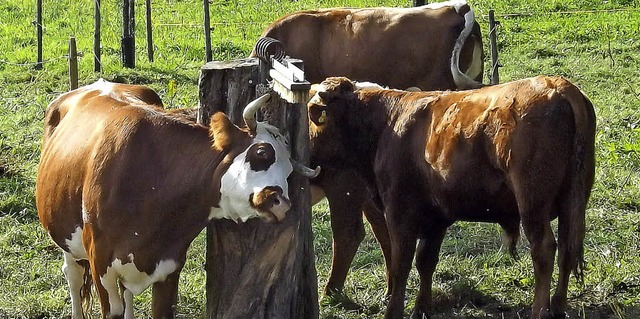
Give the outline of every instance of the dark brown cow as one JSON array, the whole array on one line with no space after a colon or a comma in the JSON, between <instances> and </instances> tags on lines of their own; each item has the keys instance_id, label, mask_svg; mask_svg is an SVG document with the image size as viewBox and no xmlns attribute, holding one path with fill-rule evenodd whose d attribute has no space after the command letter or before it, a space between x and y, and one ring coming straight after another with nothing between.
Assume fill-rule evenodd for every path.
<instances>
[{"instance_id":1,"label":"dark brown cow","mask_svg":"<svg viewBox=\"0 0 640 319\"><path fill-rule=\"evenodd\" d=\"M424 90L480 87L483 73L483 56L481 34L473 12L464 0L456 0L411 8L391 8L385 7L356 9L338 8L302 11L286 15L269 25L261 36L279 39L285 45L287 55L304 60L305 76L311 83L318 83L330 76L345 76L358 81L369 81L396 88L418 87Z\"/></svg>"},{"instance_id":2,"label":"dark brown cow","mask_svg":"<svg viewBox=\"0 0 640 319\"><path fill-rule=\"evenodd\" d=\"M402 318L404 293L418 238L416 266L420 275L420 288L411 318L421 318L430 311L432 278L438 259L439 250L448 226L459 220L499 223L503 227L509 247L515 248L521 223L531 247L535 279L535 290L531 318L563 317L567 306L566 295L570 271L580 280L584 266L583 243L585 232L585 210L594 177L594 160L595 116L592 104L576 87L563 78L542 76L475 90L454 92L423 92L413 93L391 90L355 90L354 83L344 78L328 78L309 104L310 128L313 162L322 165L326 172L336 166L357 172L375 192L379 204L383 208L392 242L391 295L385 318ZM554 264L556 245L550 222L558 216L558 250L559 278L555 294L550 300L550 287Z\"/></svg>"},{"instance_id":3,"label":"dark brown cow","mask_svg":"<svg viewBox=\"0 0 640 319\"><path fill-rule=\"evenodd\" d=\"M267 27L262 35L280 40L285 46L287 54L304 60L306 78L313 83L318 83L329 76L346 76L357 81L370 81L396 88L418 87L424 90L470 88L479 86L482 79L483 65L482 37L473 11L463 0L427 4L417 8L381 8L351 9L339 8L296 12L282 17ZM329 295L342 290L350 265L365 234L362 215L366 216L385 256L385 263L389 266L390 245L384 217L369 200L370 194L357 174L345 167L334 167L330 170L324 170L321 178L312 180L314 203L326 196L330 207L333 238L333 253L332 268L324 293Z\"/></svg>"},{"instance_id":4,"label":"dark brown cow","mask_svg":"<svg viewBox=\"0 0 640 319\"><path fill-rule=\"evenodd\" d=\"M185 262L187 247L212 218L229 218L239 222L256 217L271 221L282 220L289 209L287 177L292 170L287 142L274 126L255 121L255 112L270 96L264 96L248 105L245 110L246 129L237 128L222 112L212 115L210 130L180 116L164 112L157 94L148 88L99 81L91 85L63 94L48 106L45 119L45 131L36 187L36 202L41 223L64 254L63 270L69 283L73 318L83 318L82 301L88 294L92 280L98 291L103 318L133 318L133 296L153 285L153 318L170 318L174 317L179 273Z\"/></svg>"}]
</instances>

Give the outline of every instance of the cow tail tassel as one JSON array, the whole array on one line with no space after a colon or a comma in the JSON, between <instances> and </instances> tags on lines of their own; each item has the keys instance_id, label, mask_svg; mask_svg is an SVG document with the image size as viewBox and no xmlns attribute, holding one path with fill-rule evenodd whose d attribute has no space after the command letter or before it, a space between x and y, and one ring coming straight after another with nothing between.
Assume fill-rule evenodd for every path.
<instances>
[{"instance_id":1,"label":"cow tail tassel","mask_svg":"<svg viewBox=\"0 0 640 319\"><path fill-rule=\"evenodd\" d=\"M84 316L86 318L90 318L91 306L92 289L93 281L90 268L89 261L83 260L77 263L81 264L84 270L83 275L83 284L80 291L80 297L81 297Z\"/></svg>"}]
</instances>

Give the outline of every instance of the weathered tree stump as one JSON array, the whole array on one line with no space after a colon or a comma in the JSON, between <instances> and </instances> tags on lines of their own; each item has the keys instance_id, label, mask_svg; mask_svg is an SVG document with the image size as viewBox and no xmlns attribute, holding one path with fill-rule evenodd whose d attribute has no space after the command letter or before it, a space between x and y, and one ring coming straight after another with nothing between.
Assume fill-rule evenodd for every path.
<instances>
[{"instance_id":1,"label":"weathered tree stump","mask_svg":"<svg viewBox=\"0 0 640 319\"><path fill-rule=\"evenodd\" d=\"M207 254L206 258L207 284L207 318L318 318L317 281L313 254L309 186L308 179L293 172L289 180L289 191L292 207L286 218L278 224L253 219L243 223L227 220L214 220L207 229ZM257 59L251 58L224 62L211 62L202 67L199 86L200 105L197 119L206 125L211 114L216 111L224 111L238 126L243 126L242 113L244 106L256 97L256 89L259 79ZM286 123L273 123L290 135L292 157L304 164L309 163L308 128L306 105L288 103L280 101L275 109L274 121Z\"/></svg>"}]
</instances>

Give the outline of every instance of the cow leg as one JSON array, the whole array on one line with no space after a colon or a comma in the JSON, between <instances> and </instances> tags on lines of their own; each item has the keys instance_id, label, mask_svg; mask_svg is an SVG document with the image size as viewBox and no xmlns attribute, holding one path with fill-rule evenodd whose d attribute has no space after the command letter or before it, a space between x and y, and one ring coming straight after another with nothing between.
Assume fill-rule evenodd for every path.
<instances>
[{"instance_id":1,"label":"cow leg","mask_svg":"<svg viewBox=\"0 0 640 319\"><path fill-rule=\"evenodd\" d=\"M174 318L175 316L178 292L178 286L180 271L178 270L168 275L166 279L161 282L157 282L153 284L152 307L152 318L157 319L167 319Z\"/></svg>"},{"instance_id":2,"label":"cow leg","mask_svg":"<svg viewBox=\"0 0 640 319\"><path fill-rule=\"evenodd\" d=\"M124 318L125 309L123 299L119 292L119 286L116 274L108 271L102 276L98 276L99 273L96 268L94 263L92 263L92 274L100 302L101 310L103 319L120 319Z\"/></svg>"},{"instance_id":3,"label":"cow leg","mask_svg":"<svg viewBox=\"0 0 640 319\"><path fill-rule=\"evenodd\" d=\"M343 288L350 266L360 244L365 237L365 233L362 215L362 208L366 198L366 189L359 179L353 172L348 171L332 177L329 183L325 183L324 189L329 203L331 218L331 225L333 237L333 254L332 267L328 281L325 290L325 295L330 295L336 292L341 292Z\"/></svg>"},{"instance_id":4,"label":"cow leg","mask_svg":"<svg viewBox=\"0 0 640 319\"><path fill-rule=\"evenodd\" d=\"M439 258L439 253L444 237L446 233L447 227L433 226L425 232L425 237L421 238L418 245L416 259L416 265L420 278L420 288L417 296L415 305L411 317L413 319L421 319L427 317L431 310L432 306L432 287L433 277Z\"/></svg>"},{"instance_id":5,"label":"cow leg","mask_svg":"<svg viewBox=\"0 0 640 319\"><path fill-rule=\"evenodd\" d=\"M549 211L548 207L544 207L547 209L524 210L522 214L522 223L525 235L530 243L531 249L531 254L534 268L535 284L534 300L532 308L531 319L546 319L550 317L549 313L550 305L550 288L554 263L556 245L552 229L550 224Z\"/></svg>"},{"instance_id":6,"label":"cow leg","mask_svg":"<svg viewBox=\"0 0 640 319\"><path fill-rule=\"evenodd\" d=\"M391 267L391 245L387 225L382 211L380 211L370 200L365 202L363 208L363 212L370 225L374 235L380 246L385 260L385 268L387 280L387 290L386 294L388 297L391 293L392 282L389 271Z\"/></svg>"},{"instance_id":7,"label":"cow leg","mask_svg":"<svg viewBox=\"0 0 640 319\"><path fill-rule=\"evenodd\" d=\"M124 314L124 318L127 319L132 319L134 318L133 299L133 295L131 291L122 286L121 288L125 307Z\"/></svg>"},{"instance_id":8,"label":"cow leg","mask_svg":"<svg viewBox=\"0 0 640 319\"><path fill-rule=\"evenodd\" d=\"M567 295L569 279L571 270L570 255L567 244L569 240L569 227L566 218L558 218L558 261L559 273L557 287L551 301L551 310L553 317L558 319L565 318L565 314L567 307ZM566 203L564 203L561 214L568 214L570 209Z\"/></svg>"},{"instance_id":9,"label":"cow leg","mask_svg":"<svg viewBox=\"0 0 640 319\"><path fill-rule=\"evenodd\" d=\"M415 230L415 221L410 218L407 220L399 221L394 218L390 218L389 211L385 208L392 248L391 251L392 255L391 274L390 280L393 283L388 305L385 314L385 319L399 319L403 318L404 308L405 290L415 251L415 247L417 238ZM400 210L403 214L406 212ZM406 218L408 216L401 216Z\"/></svg>"},{"instance_id":10,"label":"cow leg","mask_svg":"<svg viewBox=\"0 0 640 319\"><path fill-rule=\"evenodd\" d=\"M72 305L72 319L83 319L83 313L81 296L81 292L84 281L84 267L77 263L74 257L69 253L63 250L64 262L62 269L63 273L64 273L68 283L70 293L70 297Z\"/></svg>"}]
</instances>

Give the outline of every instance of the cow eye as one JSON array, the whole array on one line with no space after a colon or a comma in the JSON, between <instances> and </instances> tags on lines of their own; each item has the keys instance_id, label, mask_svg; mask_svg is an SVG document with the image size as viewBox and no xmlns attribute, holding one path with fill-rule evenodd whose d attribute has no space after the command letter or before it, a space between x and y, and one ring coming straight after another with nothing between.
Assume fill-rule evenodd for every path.
<instances>
[{"instance_id":1,"label":"cow eye","mask_svg":"<svg viewBox=\"0 0 640 319\"><path fill-rule=\"evenodd\" d=\"M262 157L266 156L267 152L264 146L260 146L256 151L256 153L257 155Z\"/></svg>"}]
</instances>

